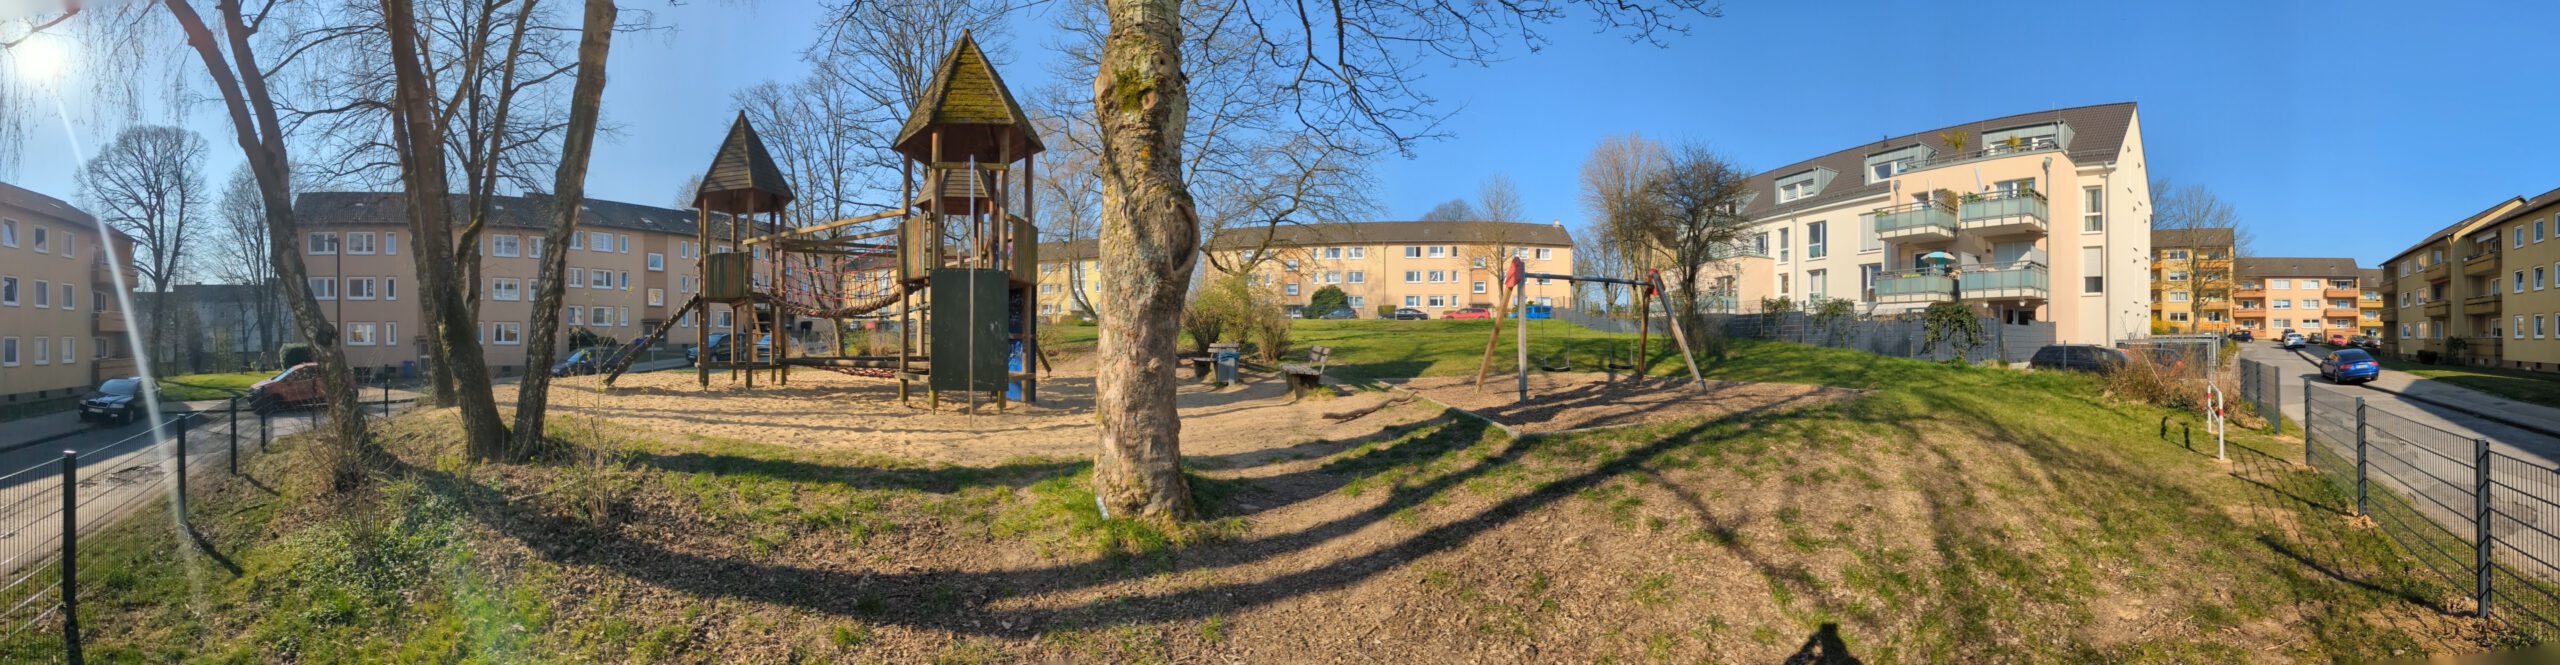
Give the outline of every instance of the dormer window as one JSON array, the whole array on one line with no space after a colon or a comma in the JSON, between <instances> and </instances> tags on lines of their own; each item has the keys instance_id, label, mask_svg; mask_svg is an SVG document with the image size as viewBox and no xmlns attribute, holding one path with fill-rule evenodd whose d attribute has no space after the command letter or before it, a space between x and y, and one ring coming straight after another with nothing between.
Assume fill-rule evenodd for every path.
<instances>
[{"instance_id":1,"label":"dormer window","mask_svg":"<svg viewBox=\"0 0 2560 665\"><path fill-rule=\"evenodd\" d=\"M1813 194L1813 183L1809 180L1801 182L1787 183L1780 186L1778 198L1780 202L1790 202Z\"/></svg>"}]
</instances>

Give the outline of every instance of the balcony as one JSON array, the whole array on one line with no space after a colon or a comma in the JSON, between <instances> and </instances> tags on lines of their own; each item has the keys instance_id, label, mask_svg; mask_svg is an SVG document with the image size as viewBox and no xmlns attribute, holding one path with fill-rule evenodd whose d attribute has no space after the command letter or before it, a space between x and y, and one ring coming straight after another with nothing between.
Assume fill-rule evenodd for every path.
<instances>
[{"instance_id":1,"label":"balcony","mask_svg":"<svg viewBox=\"0 0 2560 665\"><path fill-rule=\"evenodd\" d=\"M2361 297L2363 293L2360 288L2339 288L2332 287L2324 289L2323 293L2324 297L2331 298L2337 298L2352 299Z\"/></svg>"},{"instance_id":2,"label":"balcony","mask_svg":"<svg viewBox=\"0 0 2560 665\"><path fill-rule=\"evenodd\" d=\"M1962 297L1968 300L1995 299L2009 300L2014 299L2043 300L2049 297L2047 268L2041 264L2021 262L1999 268L1981 267L1968 267L1960 273Z\"/></svg>"},{"instance_id":3,"label":"balcony","mask_svg":"<svg viewBox=\"0 0 2560 665\"><path fill-rule=\"evenodd\" d=\"M115 311L93 313L93 331L98 334L121 333L128 331L127 322L121 312Z\"/></svg>"},{"instance_id":4,"label":"balcony","mask_svg":"<svg viewBox=\"0 0 2560 665\"><path fill-rule=\"evenodd\" d=\"M2502 348L2502 338L2494 336L2456 337L2461 344L2461 351L2467 358L2478 358L2495 359L2500 357Z\"/></svg>"},{"instance_id":5,"label":"balcony","mask_svg":"<svg viewBox=\"0 0 2560 665\"><path fill-rule=\"evenodd\" d=\"M2490 275L2497 272L2499 265L2499 246L2495 243L2486 243L2482 245L2486 249L2465 258L2463 262L2463 274L2470 276Z\"/></svg>"},{"instance_id":6,"label":"balcony","mask_svg":"<svg viewBox=\"0 0 2560 665\"><path fill-rule=\"evenodd\" d=\"M2262 299L2266 297L2266 291L2261 287L2241 287L2233 290L2232 297L2239 299Z\"/></svg>"},{"instance_id":7,"label":"balcony","mask_svg":"<svg viewBox=\"0 0 2560 665\"><path fill-rule=\"evenodd\" d=\"M1953 300L1954 279L1945 275L1923 272L1913 272L1901 274L1878 276L1875 286L1875 297L1878 303L1892 304L1949 302Z\"/></svg>"},{"instance_id":8,"label":"balcony","mask_svg":"<svg viewBox=\"0 0 2560 665\"><path fill-rule=\"evenodd\" d=\"M2004 193L1969 197L1960 204L1960 225L1963 230L1991 234L2043 234L2047 232L2048 206L2045 196L2031 190L2014 193Z\"/></svg>"},{"instance_id":9,"label":"balcony","mask_svg":"<svg viewBox=\"0 0 2560 665\"><path fill-rule=\"evenodd\" d=\"M2359 317L2358 311L2353 309L2334 309L2329 309L2323 310L2323 317L2333 320L2352 319Z\"/></svg>"},{"instance_id":10,"label":"balcony","mask_svg":"<svg viewBox=\"0 0 2560 665\"><path fill-rule=\"evenodd\" d=\"M139 371L134 358L128 356L120 357L95 359L90 363L94 381L102 381L106 379L137 375Z\"/></svg>"},{"instance_id":11,"label":"balcony","mask_svg":"<svg viewBox=\"0 0 2560 665\"><path fill-rule=\"evenodd\" d=\"M2199 303L2198 308L2205 310L2225 310L2230 309L2231 305L2229 301L2225 300L2210 300Z\"/></svg>"},{"instance_id":12,"label":"balcony","mask_svg":"<svg viewBox=\"0 0 2560 665\"><path fill-rule=\"evenodd\" d=\"M2462 311L2466 315L2497 315L2500 310L2501 295L2497 293L2482 294L2464 299Z\"/></svg>"},{"instance_id":13,"label":"balcony","mask_svg":"<svg viewBox=\"0 0 2560 665\"><path fill-rule=\"evenodd\" d=\"M2234 310L2233 315L2235 318L2246 319L2263 319L2268 317L2268 310L2261 308L2246 308Z\"/></svg>"},{"instance_id":14,"label":"balcony","mask_svg":"<svg viewBox=\"0 0 2560 665\"><path fill-rule=\"evenodd\" d=\"M2429 318L2441 319L2450 315L2451 309L2450 300L2435 300L2422 304L2422 313Z\"/></svg>"},{"instance_id":15,"label":"balcony","mask_svg":"<svg viewBox=\"0 0 2560 665\"><path fill-rule=\"evenodd\" d=\"M2386 301L2377 294L2362 298L2358 302L2359 309L2384 309L2386 306Z\"/></svg>"},{"instance_id":16,"label":"balcony","mask_svg":"<svg viewBox=\"0 0 2560 665\"><path fill-rule=\"evenodd\" d=\"M1975 161L2041 152L2062 150L2063 146L2056 136L2041 136L2032 138L2023 138L1987 146L1984 149L1940 156L1924 160L1904 160L1896 165L1895 174L1900 175L1945 166Z\"/></svg>"},{"instance_id":17,"label":"balcony","mask_svg":"<svg viewBox=\"0 0 2560 665\"><path fill-rule=\"evenodd\" d=\"M2438 262L2421 269L2420 274L2422 279L2431 282L2443 281L2449 278L2450 270L2446 262ZM2491 266L2490 270L2494 270L2494 266Z\"/></svg>"},{"instance_id":18,"label":"balcony","mask_svg":"<svg viewBox=\"0 0 2560 665\"><path fill-rule=\"evenodd\" d=\"M1943 205L1932 203L1915 203L1879 209L1873 213L1878 239L1920 243L1948 241L1954 238L1958 225L1954 212Z\"/></svg>"}]
</instances>

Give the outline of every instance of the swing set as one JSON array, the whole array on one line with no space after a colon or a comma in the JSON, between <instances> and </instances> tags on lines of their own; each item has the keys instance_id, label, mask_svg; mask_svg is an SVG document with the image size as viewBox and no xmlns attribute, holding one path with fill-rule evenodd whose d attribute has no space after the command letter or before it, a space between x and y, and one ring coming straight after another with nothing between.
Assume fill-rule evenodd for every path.
<instances>
[{"instance_id":1,"label":"swing set","mask_svg":"<svg viewBox=\"0 0 2560 665\"><path fill-rule=\"evenodd\" d=\"M1605 355L1600 364L1608 370L1630 369L1639 377L1645 374L1650 350L1650 324L1652 303L1661 299L1664 290L1659 271L1649 271L1643 279L1527 272L1523 261L1515 257L1507 263L1503 284L1512 294L1511 312L1522 312L1527 303L1524 285L1527 279L1534 278L1630 286L1635 290L1639 328L1636 352L1625 366L1620 364L1614 351ZM1516 328L1518 402L1528 401L1529 374L1533 366L1530 360L1527 318L1523 316ZM1665 316L1670 332L1681 351L1680 356L1691 376L1693 389L1703 389L1703 378L1688 350L1685 331L1676 317ZM1477 378L1477 384L1481 386L1492 365L1492 354L1501 337L1502 316L1493 318L1493 326ZM1567 335L1563 351L1547 362L1533 367L1550 372L1571 371L1571 348L1575 336Z\"/></svg>"}]
</instances>

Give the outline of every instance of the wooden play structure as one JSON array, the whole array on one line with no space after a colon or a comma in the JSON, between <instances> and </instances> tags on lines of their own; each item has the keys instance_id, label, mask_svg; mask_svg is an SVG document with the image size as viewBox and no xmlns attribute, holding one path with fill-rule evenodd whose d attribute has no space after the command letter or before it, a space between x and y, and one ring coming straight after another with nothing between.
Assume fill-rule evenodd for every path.
<instances>
[{"instance_id":1,"label":"wooden play structure","mask_svg":"<svg viewBox=\"0 0 2560 665\"><path fill-rule=\"evenodd\" d=\"M707 387L715 368L752 387L758 371L783 384L794 366L898 380L903 404L918 383L935 407L945 392L964 394L973 408L979 398L1037 400L1037 233L1032 195L1035 157L1045 149L1035 130L973 39L965 34L937 67L935 78L894 139L893 149L904 157L900 199L907 207L804 227L787 227L781 220L794 198L789 184L742 113L707 169L697 194L699 259L692 264L700 291L671 317L607 361L606 385L626 370L634 356L690 315L708 332L719 312L731 323L720 361L706 348L697 364L697 384ZM859 352L845 341L857 329L873 342ZM896 336L894 356L874 336Z\"/></svg>"},{"instance_id":2,"label":"wooden play structure","mask_svg":"<svg viewBox=\"0 0 2560 665\"><path fill-rule=\"evenodd\" d=\"M1659 271L1649 271L1642 280L1609 277L1527 272L1523 261L1515 257L1505 267L1504 285L1514 295L1509 312L1521 312L1527 304L1524 286L1526 279L1537 278L1623 285L1633 287L1637 301L1638 341L1632 364L1636 377L1644 376L1650 349L1650 322L1653 302L1660 301L1664 291ZM1528 402L1531 369L1527 320L1524 316L1515 327L1517 354L1517 402ZM1669 331L1681 352L1677 354L1683 361L1691 377L1693 388L1704 388L1703 378L1690 353L1686 335L1677 316L1665 316ZM1491 364L1491 352L1500 339L1503 316L1493 318L1493 326L1487 345L1487 354L1480 366L1478 377L1479 387Z\"/></svg>"}]
</instances>

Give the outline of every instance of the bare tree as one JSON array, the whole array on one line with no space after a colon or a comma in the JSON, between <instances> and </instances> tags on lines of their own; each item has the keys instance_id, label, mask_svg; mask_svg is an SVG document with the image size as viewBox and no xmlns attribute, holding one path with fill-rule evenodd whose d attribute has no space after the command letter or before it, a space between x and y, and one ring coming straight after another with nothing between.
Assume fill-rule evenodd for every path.
<instances>
[{"instance_id":1,"label":"bare tree","mask_svg":"<svg viewBox=\"0 0 2560 665\"><path fill-rule=\"evenodd\" d=\"M800 197L793 206L810 210L810 215L840 217L855 207L887 208L898 191L903 159L891 149L901 124L931 83L937 64L968 33L995 62L1005 61L1004 34L1015 0L914 0L899 2L836 1L827 5L828 21L801 58L813 66L809 78L792 84L765 84L775 90L743 93L739 99L782 167L793 172ZM784 117L759 113L760 108L824 112L826 117ZM794 165L795 152L808 161ZM867 200L852 194L869 191Z\"/></svg>"},{"instance_id":2,"label":"bare tree","mask_svg":"<svg viewBox=\"0 0 2560 665\"><path fill-rule=\"evenodd\" d=\"M82 198L104 224L133 238L133 255L127 258L156 297L151 298L144 348L159 352L169 348L166 338L172 328L170 288L196 259L191 250L208 229L196 220L209 195L200 171L208 149L202 136L179 127L139 126L126 129L82 167L78 177Z\"/></svg>"},{"instance_id":3,"label":"bare tree","mask_svg":"<svg viewBox=\"0 0 2560 665\"><path fill-rule=\"evenodd\" d=\"M1200 243L1202 213L1190 187L1184 156L1194 115L1190 86L1197 80L1186 70L1188 14L1179 0L1103 0L1109 39L1100 40L1092 98L1105 191L1100 238L1102 289L1114 295L1103 303L1095 412L1101 422L1095 468L1096 495L1111 514L1182 518L1196 514L1181 466L1173 368L1180 312ZM1433 58L1486 63L1499 55L1493 44L1515 33L1533 48L1542 42L1535 28L1561 18L1569 6L1583 6L1605 27L1628 29L1639 40L1682 29L1675 16L1715 14L1702 0L1669 0L1662 4L1608 0L1513 3L1494 5L1443 3L1430 0L1345 0L1263 6L1239 1L1232 25L1257 43L1253 56L1274 66L1284 84L1258 93L1284 102L1308 136L1369 136L1404 151L1436 131L1429 98L1414 89L1420 63Z\"/></svg>"},{"instance_id":4,"label":"bare tree","mask_svg":"<svg viewBox=\"0 0 2560 665\"><path fill-rule=\"evenodd\" d=\"M568 235L575 232L584 196L584 183L598 123L607 63L617 12L614 0L587 0L570 115L553 189L551 226L546 233L546 245L563 249L544 253L532 317L526 367L544 369L551 365L560 317ZM544 436L549 373L529 370L520 385L510 457L521 459L540 449Z\"/></svg>"},{"instance_id":5,"label":"bare tree","mask_svg":"<svg viewBox=\"0 0 2560 665\"><path fill-rule=\"evenodd\" d=\"M702 179L700 174L687 175L679 184L671 208L682 210L694 210L697 203Z\"/></svg>"},{"instance_id":6,"label":"bare tree","mask_svg":"<svg viewBox=\"0 0 2560 665\"><path fill-rule=\"evenodd\" d=\"M1483 219L1485 214L1467 200L1460 198L1440 203L1419 217L1419 221L1433 222L1456 221L1470 221Z\"/></svg>"},{"instance_id":7,"label":"bare tree","mask_svg":"<svg viewBox=\"0 0 2560 665\"><path fill-rule=\"evenodd\" d=\"M1647 184L1655 180L1669 161L1669 152L1663 145L1635 133L1602 139L1580 169L1582 207L1596 222L1586 237L1590 247L1576 250L1577 261L1589 256L1595 266L1612 270L1604 274L1635 280L1659 265L1658 252L1651 240L1660 215L1656 199L1646 194ZM1605 303L1619 303L1614 285L1601 285L1599 297Z\"/></svg>"},{"instance_id":8,"label":"bare tree","mask_svg":"<svg viewBox=\"0 0 2560 665\"><path fill-rule=\"evenodd\" d=\"M475 459L507 458L510 439L490 388L491 380L479 343L473 305L467 300L464 282L471 273L460 263L475 254L442 240L455 237L450 165L427 71L428 65L411 0L381 0L395 84L390 106L394 152L400 163L417 278L417 289L432 346L440 347L441 369L453 379L467 452Z\"/></svg>"},{"instance_id":9,"label":"bare tree","mask_svg":"<svg viewBox=\"0 0 2560 665\"><path fill-rule=\"evenodd\" d=\"M1647 234L1648 247L1658 248L1676 280L1666 280L1673 313L1694 330L1702 310L1701 276L1711 264L1727 257L1741 239L1747 220L1739 211L1751 192L1747 183L1751 174L1701 144L1690 143L1673 150L1667 162L1643 190L1656 212Z\"/></svg>"},{"instance_id":10,"label":"bare tree","mask_svg":"<svg viewBox=\"0 0 2560 665\"><path fill-rule=\"evenodd\" d=\"M1098 231L1102 200L1095 156L1082 148L1090 142L1066 141L1046 154L1034 182L1041 206L1044 240L1069 248L1094 240ZM1086 316L1094 316L1092 299L1087 291L1086 256L1044 257L1044 261L1065 257L1067 292L1076 311Z\"/></svg>"},{"instance_id":11,"label":"bare tree","mask_svg":"<svg viewBox=\"0 0 2560 665\"><path fill-rule=\"evenodd\" d=\"M215 207L220 219L209 263L210 273L224 283L254 286L256 295L247 305L247 311L241 312L245 329L234 331L237 337L260 340L259 363L262 367L274 360L273 354L281 337L278 321L281 303L267 291L275 286L276 274L265 226L266 214L254 174L245 166L234 169Z\"/></svg>"},{"instance_id":12,"label":"bare tree","mask_svg":"<svg viewBox=\"0 0 2560 665\"><path fill-rule=\"evenodd\" d=\"M2174 186L2167 178L2154 178L2150 191L2155 192L2153 222L2155 231L2169 231L2191 243L2187 285L2194 302L2228 302L2235 285L2234 258L2249 253L2253 237L2241 223L2235 207L2223 200L2208 187L2201 185ZM2229 246L2214 247L2216 238L2229 238ZM2194 330L2201 321L2191 321L2180 328ZM2167 248L2155 247L2155 252Z\"/></svg>"}]
</instances>

